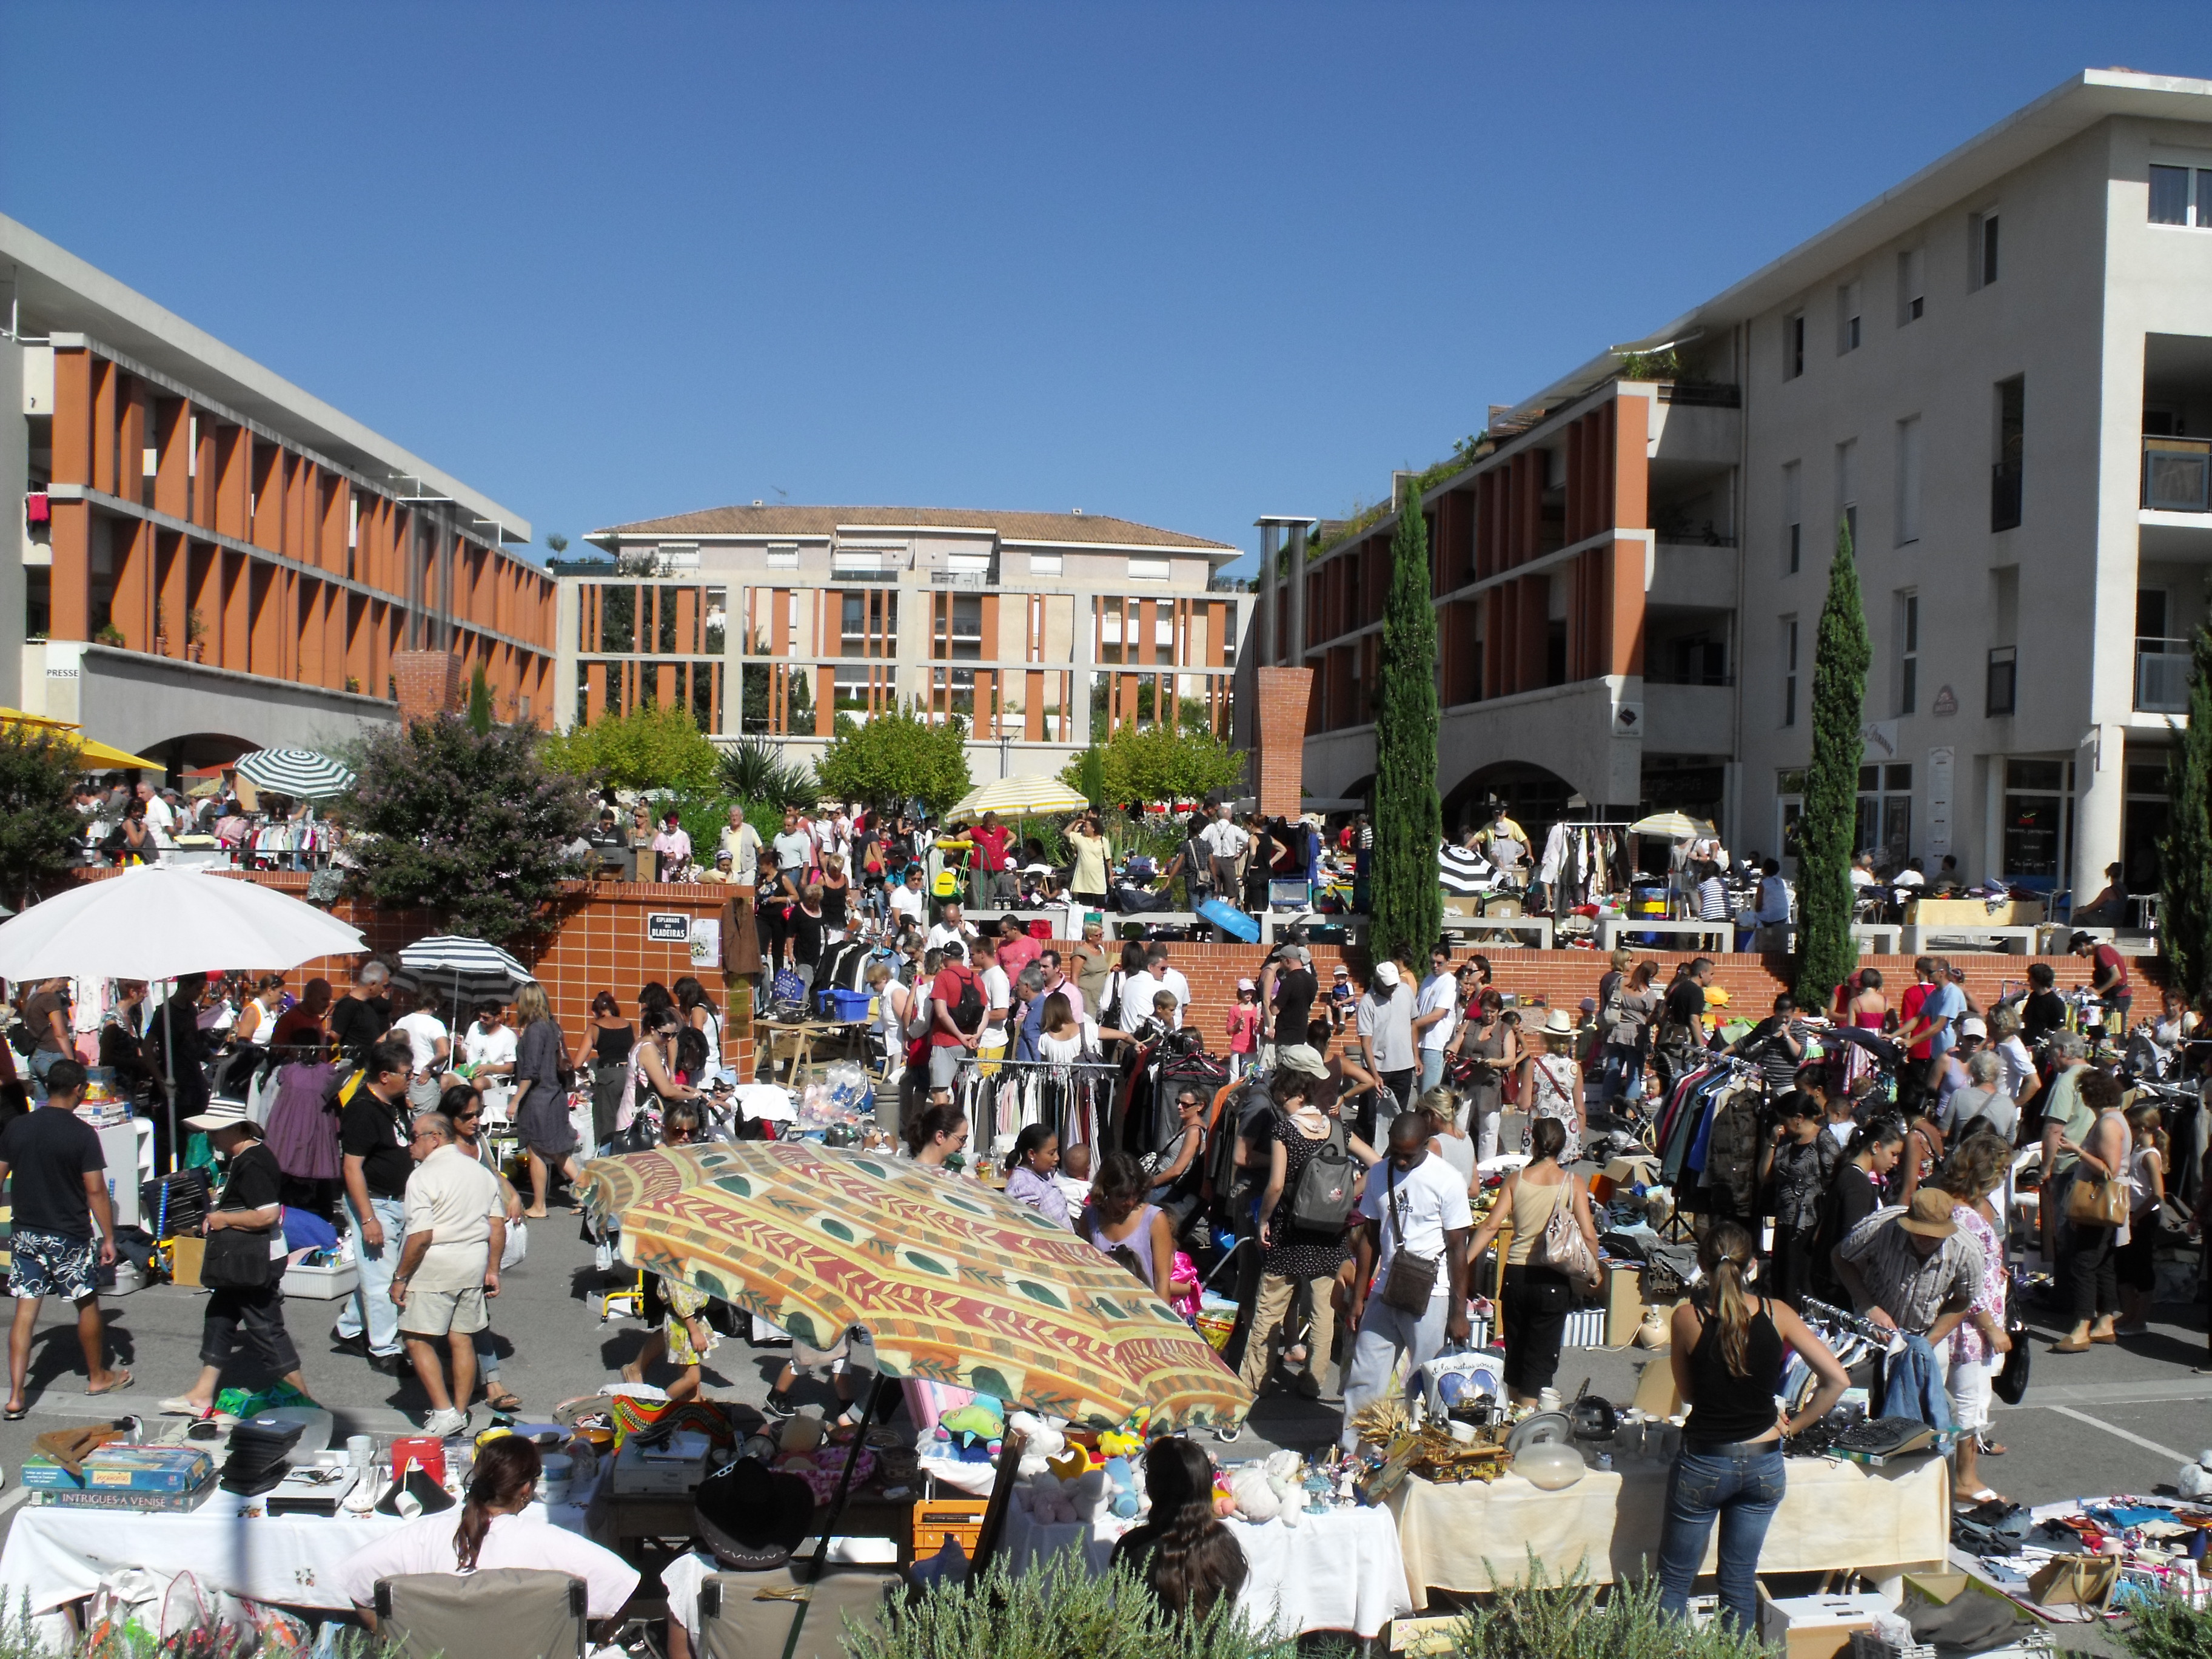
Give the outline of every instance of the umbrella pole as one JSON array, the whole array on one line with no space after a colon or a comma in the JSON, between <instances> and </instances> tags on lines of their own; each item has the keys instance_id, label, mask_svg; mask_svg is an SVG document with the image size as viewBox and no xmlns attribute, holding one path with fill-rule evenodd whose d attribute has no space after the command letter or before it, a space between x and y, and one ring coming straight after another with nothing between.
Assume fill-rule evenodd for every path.
<instances>
[{"instance_id":1,"label":"umbrella pole","mask_svg":"<svg viewBox=\"0 0 2212 1659\"><path fill-rule=\"evenodd\" d=\"M175 1105L174 1025L173 1011L176 983L173 980L169 981L170 994L164 1000L162 1013L166 1027L164 1049L164 1071L166 1108L169 1134L169 1173L173 1174L181 1167L177 1140L178 1123Z\"/></svg>"},{"instance_id":2,"label":"umbrella pole","mask_svg":"<svg viewBox=\"0 0 2212 1659\"><path fill-rule=\"evenodd\" d=\"M817 1581L822 1574L836 1522L842 1516L855 1468L874 1419L875 1407L883 1379L879 1372L872 1372L866 1407L841 1474L839 1483L823 1525L816 1552L799 1582L809 1585ZM798 1601L792 1626L782 1651L782 1659L793 1659L808 1609L808 1600Z\"/></svg>"}]
</instances>

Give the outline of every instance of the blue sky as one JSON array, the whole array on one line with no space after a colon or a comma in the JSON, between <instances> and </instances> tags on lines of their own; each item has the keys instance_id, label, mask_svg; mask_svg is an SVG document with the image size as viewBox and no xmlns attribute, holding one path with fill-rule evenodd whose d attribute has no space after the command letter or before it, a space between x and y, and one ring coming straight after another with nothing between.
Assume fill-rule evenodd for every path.
<instances>
[{"instance_id":1,"label":"blue sky","mask_svg":"<svg viewBox=\"0 0 2212 1659\"><path fill-rule=\"evenodd\" d=\"M1259 513L1340 514L1595 350L1646 333L2086 65L2212 75L2212 35L2176 26L2189 7L1661 5L377 5L0 4L0 208L532 519L541 536L751 498L1107 512L1255 548Z\"/></svg>"}]
</instances>

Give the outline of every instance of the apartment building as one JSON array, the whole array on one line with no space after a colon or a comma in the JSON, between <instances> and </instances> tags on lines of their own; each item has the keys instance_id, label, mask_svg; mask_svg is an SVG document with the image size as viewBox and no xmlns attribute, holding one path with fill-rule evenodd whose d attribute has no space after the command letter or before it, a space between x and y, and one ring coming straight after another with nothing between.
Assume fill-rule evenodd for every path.
<instances>
[{"instance_id":1,"label":"apartment building","mask_svg":"<svg viewBox=\"0 0 2212 1659\"><path fill-rule=\"evenodd\" d=\"M686 708L713 737L774 738L798 760L819 755L841 714L862 719L894 706L969 722L975 778L1054 772L1090 741L1124 725L1177 720L1229 735L1237 649L1249 597L1218 580L1219 568L1241 555L1236 547L1097 514L932 508L811 507L757 502L604 528L586 538L607 559L560 562L556 714L564 726L626 713L641 704Z\"/></svg>"},{"instance_id":2,"label":"apartment building","mask_svg":"<svg viewBox=\"0 0 2212 1659\"><path fill-rule=\"evenodd\" d=\"M2131 887L2150 889L2166 808L2166 759L2185 719L2187 651L2212 568L2212 82L2093 70L2074 78L1644 340L1607 350L1494 418L1463 465L1424 488L1441 617L1442 775L1449 825L1496 798L1542 820L1675 807L1717 820L1739 849L1787 850L1807 760L1814 637L1838 526L1850 526L1875 660L1868 684L1859 842L1894 859L1956 857L1966 873L2096 892L2106 863L2124 859ZM1307 730L1308 788L1357 794L1373 772L1370 702L1394 513L1336 527L1263 563L1258 648L1317 672Z\"/></svg>"},{"instance_id":3,"label":"apartment building","mask_svg":"<svg viewBox=\"0 0 2212 1659\"><path fill-rule=\"evenodd\" d=\"M552 666L553 580L507 547L531 540L528 522L16 222L0 220L0 495L21 502L19 556L0 562L0 685L27 710L78 721L100 738L179 767L218 763L252 747L327 743L397 715L398 682L410 652L447 660L463 680L481 664L501 718L544 717Z\"/></svg>"}]
</instances>

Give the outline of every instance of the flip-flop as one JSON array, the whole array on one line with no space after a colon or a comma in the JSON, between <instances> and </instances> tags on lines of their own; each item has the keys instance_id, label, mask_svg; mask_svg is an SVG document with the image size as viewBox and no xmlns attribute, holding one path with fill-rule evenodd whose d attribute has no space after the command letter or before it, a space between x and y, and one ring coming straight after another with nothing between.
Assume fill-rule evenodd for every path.
<instances>
[{"instance_id":1,"label":"flip-flop","mask_svg":"<svg viewBox=\"0 0 2212 1659\"><path fill-rule=\"evenodd\" d=\"M118 1379L104 1389L88 1389L85 1393L90 1397L98 1397L124 1391L131 1388L135 1381L134 1374L126 1369L115 1373Z\"/></svg>"},{"instance_id":2,"label":"flip-flop","mask_svg":"<svg viewBox=\"0 0 2212 1659\"><path fill-rule=\"evenodd\" d=\"M494 1412L511 1413L523 1409L524 1402L520 1395L509 1391L504 1391L495 1397L487 1393L484 1403Z\"/></svg>"},{"instance_id":3,"label":"flip-flop","mask_svg":"<svg viewBox=\"0 0 2212 1659\"><path fill-rule=\"evenodd\" d=\"M27 1405L19 1407L7 1407L3 1409L0 1409L0 1420L13 1421L21 1421L27 1414Z\"/></svg>"}]
</instances>

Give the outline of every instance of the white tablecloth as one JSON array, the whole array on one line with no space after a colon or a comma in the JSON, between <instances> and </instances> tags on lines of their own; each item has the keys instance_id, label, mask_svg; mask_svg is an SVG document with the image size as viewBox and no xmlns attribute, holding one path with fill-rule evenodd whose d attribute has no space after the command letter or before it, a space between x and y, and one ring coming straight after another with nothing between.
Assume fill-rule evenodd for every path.
<instances>
[{"instance_id":1,"label":"white tablecloth","mask_svg":"<svg viewBox=\"0 0 2212 1659\"><path fill-rule=\"evenodd\" d=\"M34 1615L92 1595L104 1576L133 1566L167 1577L190 1571L205 1585L252 1600L307 1608L343 1610L347 1605L335 1588L336 1568L357 1551L409 1522L405 1518L246 1515L241 1510L259 1508L262 1499L242 1498L217 1490L194 1512L162 1514L25 1505L15 1512L0 1560L0 1591L11 1608L27 1592ZM587 1534L586 1510L581 1506L532 1504L525 1515Z\"/></svg>"},{"instance_id":2,"label":"white tablecloth","mask_svg":"<svg viewBox=\"0 0 2212 1659\"><path fill-rule=\"evenodd\" d=\"M1553 1579L1582 1565L1595 1583L1635 1577L1656 1559L1663 1518L1668 1464L1638 1460L1614 1471L1592 1469L1570 1487L1549 1492L1510 1474L1490 1484L1437 1485L1412 1475L1391 1496L1412 1596L1424 1608L1430 1588L1476 1593L1493 1588L1492 1569L1507 1584L1524 1580L1531 1550ZM1812 1458L1789 1458L1785 1496L1768 1530L1759 1563L1764 1572L1892 1568L1944 1560L1948 1544L1948 1468L1943 1458L1929 1455L1893 1462L1883 1468ZM1717 1525L1699 1571L1711 1572L1717 1554Z\"/></svg>"},{"instance_id":3,"label":"white tablecloth","mask_svg":"<svg viewBox=\"0 0 2212 1659\"><path fill-rule=\"evenodd\" d=\"M1304 1515L1295 1528L1277 1522L1255 1524L1232 1519L1226 1522L1244 1553L1249 1574L1238 1603L1256 1625L1271 1622L1280 1636L1318 1631L1351 1631L1364 1638L1376 1636L1387 1621L1413 1611L1395 1519L1387 1509L1334 1509L1325 1515ZM1018 1502L1010 1507L1003 1543L1012 1571L1024 1572L1065 1549L1078 1548L1095 1572L1105 1572L1117 1534L1100 1535L1092 1527L1073 1524L1038 1526Z\"/></svg>"}]
</instances>

